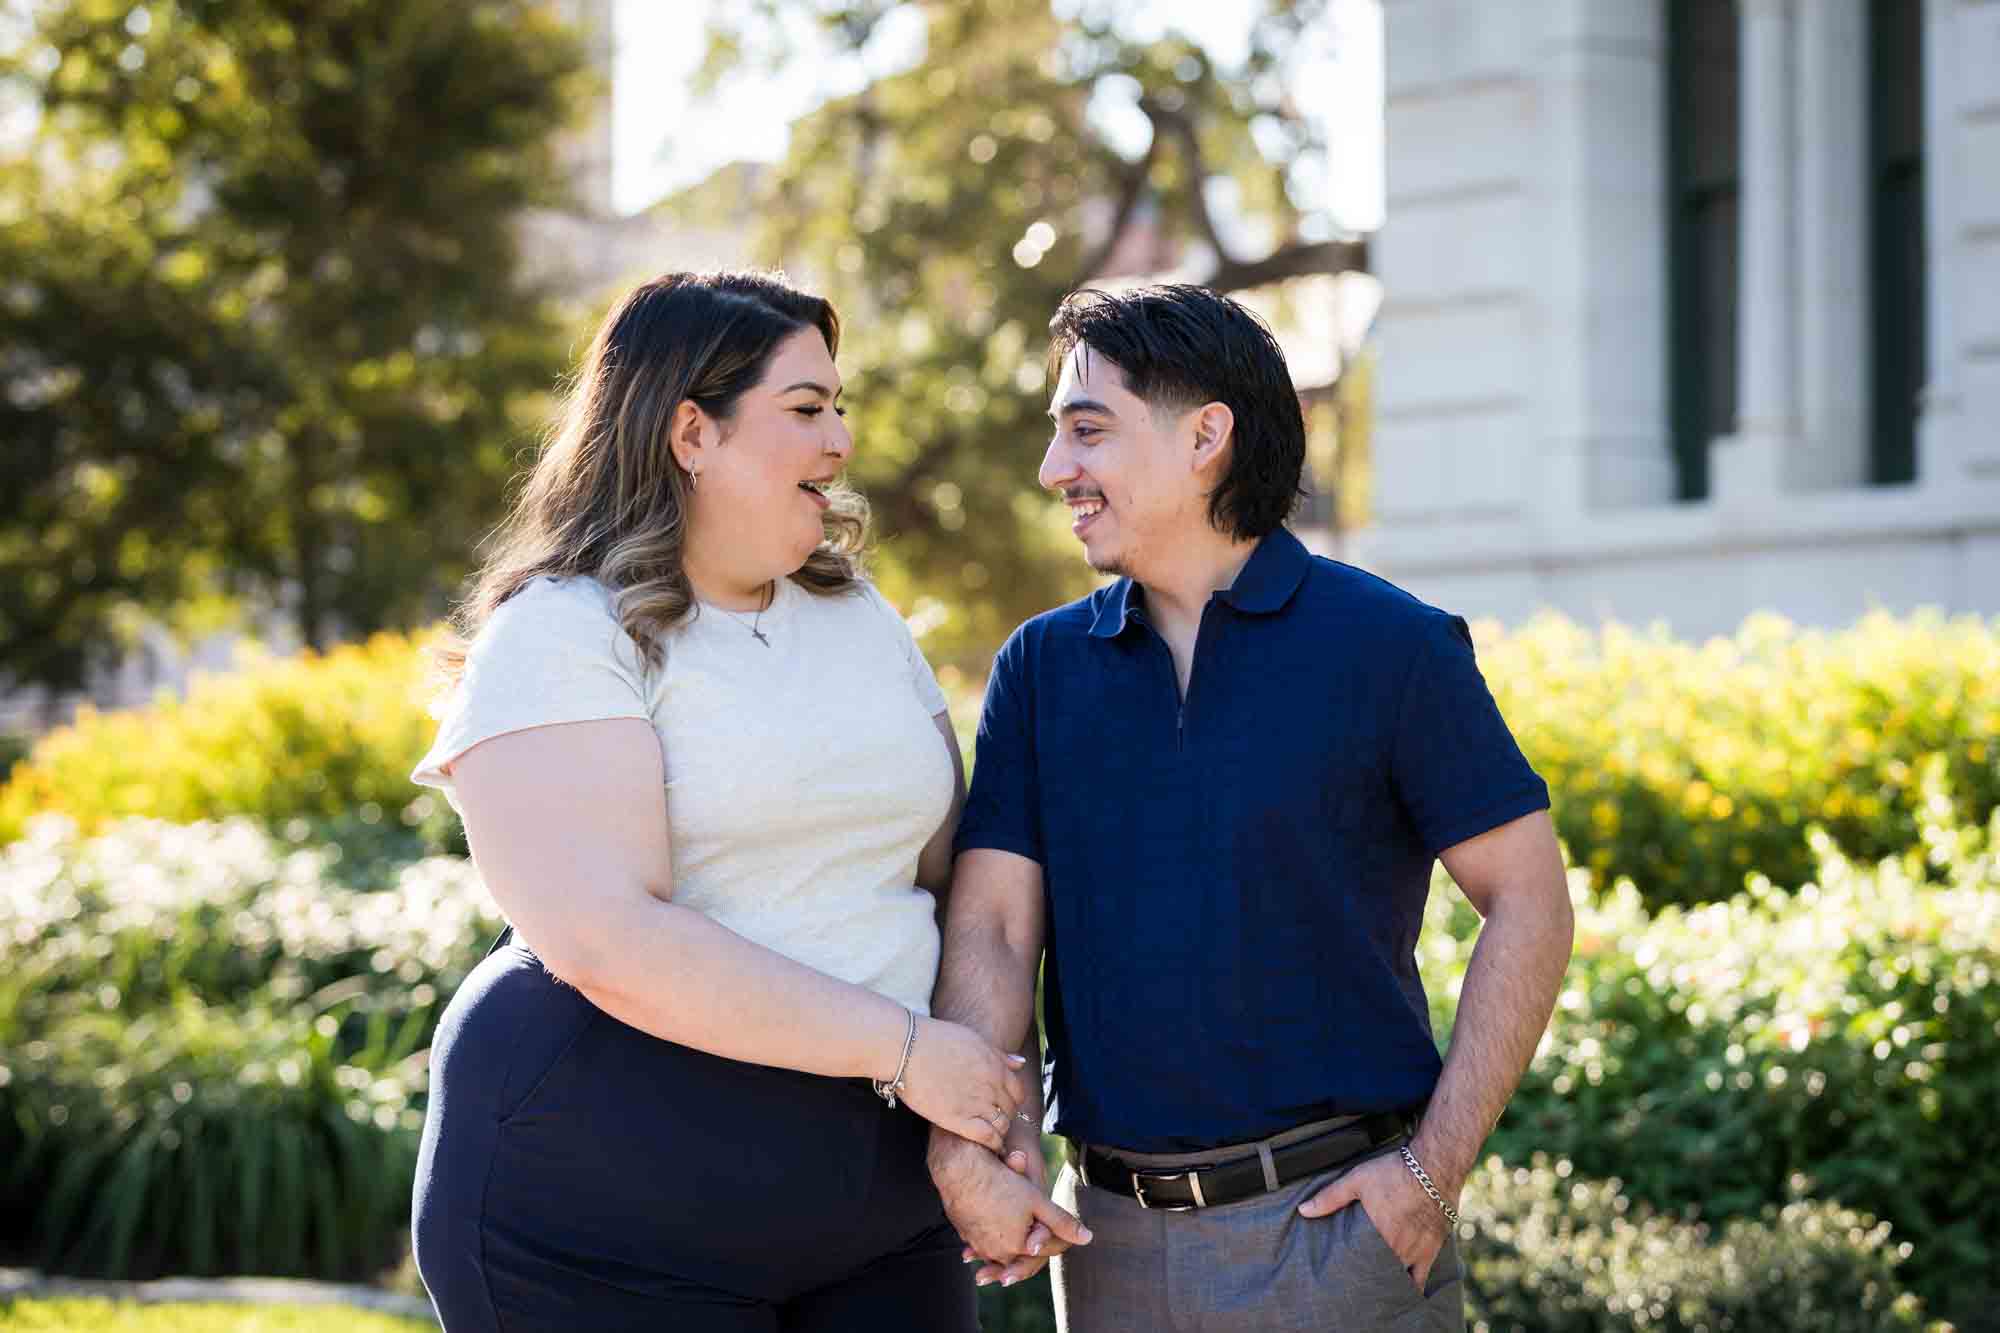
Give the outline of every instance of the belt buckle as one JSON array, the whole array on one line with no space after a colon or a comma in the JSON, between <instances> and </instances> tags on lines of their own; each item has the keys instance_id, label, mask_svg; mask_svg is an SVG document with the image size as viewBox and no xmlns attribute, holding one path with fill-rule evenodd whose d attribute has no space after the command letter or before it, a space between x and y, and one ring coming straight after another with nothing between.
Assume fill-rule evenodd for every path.
<instances>
[{"instance_id":1,"label":"belt buckle","mask_svg":"<svg viewBox=\"0 0 2000 1333\"><path fill-rule=\"evenodd\" d=\"M1130 1173L1133 1192L1142 1209L1177 1212L1190 1211L1206 1206L1199 1180L1197 1170L1191 1170L1173 1174L1143 1173L1135 1171ZM1167 1183L1184 1179L1188 1182L1196 1202L1191 1205L1159 1206L1148 1201L1144 1188L1146 1180L1150 1180L1156 1184Z\"/></svg>"}]
</instances>

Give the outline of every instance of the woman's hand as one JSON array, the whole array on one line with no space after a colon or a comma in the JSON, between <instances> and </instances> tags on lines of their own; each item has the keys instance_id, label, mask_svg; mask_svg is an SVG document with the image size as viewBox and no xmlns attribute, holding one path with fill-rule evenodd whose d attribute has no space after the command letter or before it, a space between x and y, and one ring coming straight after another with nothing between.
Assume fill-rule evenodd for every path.
<instances>
[{"instance_id":1,"label":"woman's hand","mask_svg":"<svg viewBox=\"0 0 2000 1333\"><path fill-rule=\"evenodd\" d=\"M1022 1074L1023 1056L1001 1052L969 1027L943 1020L920 1018L903 1080L902 1099L929 1122L998 1153L1005 1147L1005 1137L1026 1095Z\"/></svg>"}]
</instances>

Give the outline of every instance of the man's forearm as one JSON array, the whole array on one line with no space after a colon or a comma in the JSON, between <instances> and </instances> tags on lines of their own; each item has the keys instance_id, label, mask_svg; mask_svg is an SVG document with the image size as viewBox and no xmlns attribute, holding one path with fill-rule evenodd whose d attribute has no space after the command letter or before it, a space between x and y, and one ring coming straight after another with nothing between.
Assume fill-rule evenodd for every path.
<instances>
[{"instance_id":1,"label":"man's forearm","mask_svg":"<svg viewBox=\"0 0 2000 1333\"><path fill-rule=\"evenodd\" d=\"M1040 1105L1039 1040L1034 1041L1033 988L1040 941L1011 940L1005 922L996 915L979 912L970 895L955 895L945 932L941 970L932 1005L933 1016L965 1024L1004 1050L1018 1050L1029 1058L1033 1071L1030 1096L1038 1143ZM991 1156L981 1146L940 1131L932 1136L930 1159L934 1174L951 1173L968 1163L963 1153ZM1009 1143L1026 1143L1026 1126L1017 1120L1010 1128Z\"/></svg>"},{"instance_id":2,"label":"man's forearm","mask_svg":"<svg viewBox=\"0 0 2000 1333\"><path fill-rule=\"evenodd\" d=\"M1573 916L1565 893L1552 902L1531 895L1495 908L1483 926L1467 970L1445 1066L1411 1150L1443 1189L1455 1194L1469 1174L1485 1142L1531 1060L1550 1017L1569 960L1573 936Z\"/></svg>"},{"instance_id":3,"label":"man's forearm","mask_svg":"<svg viewBox=\"0 0 2000 1333\"><path fill-rule=\"evenodd\" d=\"M1032 1026L1035 976L1041 950L1025 941L1010 940L1003 924L990 919L977 919L972 912L959 910L964 904L955 902L945 933L940 978L933 997L932 1015L971 1027L1002 1050L1021 1050L1039 1063L1039 1051L1026 1051L1024 1044Z\"/></svg>"}]
</instances>

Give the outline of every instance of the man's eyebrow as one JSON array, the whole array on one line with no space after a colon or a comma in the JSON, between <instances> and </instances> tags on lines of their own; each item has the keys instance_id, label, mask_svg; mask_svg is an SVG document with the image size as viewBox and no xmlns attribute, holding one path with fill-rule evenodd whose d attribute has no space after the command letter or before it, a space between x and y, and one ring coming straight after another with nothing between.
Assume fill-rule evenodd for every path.
<instances>
[{"instance_id":1,"label":"man's eyebrow","mask_svg":"<svg viewBox=\"0 0 2000 1333\"><path fill-rule=\"evenodd\" d=\"M785 387L779 392L787 393L797 390L804 389L813 391L823 397L831 398L839 396L844 390L844 386L837 390L830 390L824 385L815 381L799 381Z\"/></svg>"},{"instance_id":2,"label":"man's eyebrow","mask_svg":"<svg viewBox=\"0 0 2000 1333\"><path fill-rule=\"evenodd\" d=\"M1096 412L1111 416L1116 415L1106 403L1097 400L1085 398L1073 398L1066 401L1058 407L1050 410L1048 414L1052 420L1085 412Z\"/></svg>"}]
</instances>

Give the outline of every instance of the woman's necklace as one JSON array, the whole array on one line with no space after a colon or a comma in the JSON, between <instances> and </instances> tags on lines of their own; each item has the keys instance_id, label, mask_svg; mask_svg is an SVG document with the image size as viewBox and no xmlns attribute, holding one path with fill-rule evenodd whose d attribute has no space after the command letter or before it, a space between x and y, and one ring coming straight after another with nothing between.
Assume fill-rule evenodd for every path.
<instances>
[{"instance_id":1,"label":"woman's necklace","mask_svg":"<svg viewBox=\"0 0 2000 1333\"><path fill-rule=\"evenodd\" d=\"M763 611L769 609L775 598L775 580L767 584L767 595L750 622L744 622L740 613L718 605L718 609L745 626L756 639L766 647L770 647L770 641L759 628Z\"/></svg>"}]
</instances>

